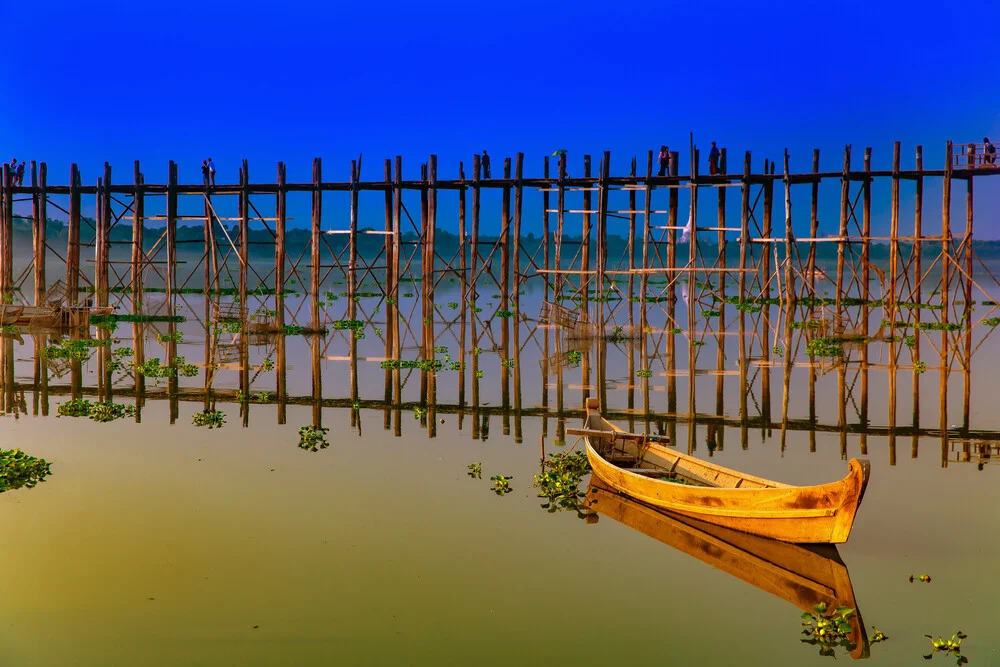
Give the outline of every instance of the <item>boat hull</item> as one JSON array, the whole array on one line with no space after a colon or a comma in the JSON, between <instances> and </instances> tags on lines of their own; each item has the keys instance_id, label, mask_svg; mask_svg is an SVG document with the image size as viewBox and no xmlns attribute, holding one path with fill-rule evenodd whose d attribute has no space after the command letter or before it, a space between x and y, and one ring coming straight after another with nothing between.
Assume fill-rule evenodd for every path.
<instances>
[{"instance_id":1,"label":"boat hull","mask_svg":"<svg viewBox=\"0 0 1000 667\"><path fill-rule=\"evenodd\" d=\"M848 540L870 473L868 463L854 458L849 463L849 474L841 480L816 486L788 486L775 483L773 488L729 488L722 486L694 486L653 478L618 466L604 458L592 441L593 437L585 437L586 449L593 473L615 490L652 506L739 531L792 543L842 543ZM690 461L692 467L709 466L695 458L653 445L663 459L674 461L674 466ZM742 480L740 473L711 465L712 470L722 478ZM602 420L610 435L621 430ZM588 424L592 430L597 425L591 414ZM745 476L757 482L768 481Z\"/></svg>"}]
</instances>

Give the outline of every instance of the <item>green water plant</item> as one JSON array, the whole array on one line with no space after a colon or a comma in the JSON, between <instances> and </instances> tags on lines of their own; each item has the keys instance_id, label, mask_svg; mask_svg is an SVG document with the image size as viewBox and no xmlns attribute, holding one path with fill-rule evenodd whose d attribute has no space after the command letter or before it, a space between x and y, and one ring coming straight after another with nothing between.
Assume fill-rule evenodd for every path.
<instances>
[{"instance_id":1,"label":"green water plant","mask_svg":"<svg viewBox=\"0 0 1000 667\"><path fill-rule=\"evenodd\" d=\"M652 375L652 371L648 369L641 369L636 372L636 376L643 378L650 378Z\"/></svg>"},{"instance_id":2,"label":"green water plant","mask_svg":"<svg viewBox=\"0 0 1000 667\"><path fill-rule=\"evenodd\" d=\"M0 493L21 488L31 488L44 481L47 476L51 474L51 464L44 459L28 455L19 449L0 450Z\"/></svg>"},{"instance_id":3,"label":"green water plant","mask_svg":"<svg viewBox=\"0 0 1000 667\"><path fill-rule=\"evenodd\" d=\"M476 462L474 463L468 464L468 475L475 479L481 479L482 466L482 462Z\"/></svg>"},{"instance_id":4,"label":"green water plant","mask_svg":"<svg viewBox=\"0 0 1000 667\"><path fill-rule=\"evenodd\" d=\"M196 427L207 427L208 429L221 428L225 422L225 414L217 410L204 410L193 415L192 422Z\"/></svg>"},{"instance_id":5,"label":"green water plant","mask_svg":"<svg viewBox=\"0 0 1000 667\"><path fill-rule=\"evenodd\" d=\"M169 342L183 342L183 332L178 331L172 334L168 333L166 334L157 334L156 338L158 343L163 344Z\"/></svg>"},{"instance_id":6,"label":"green water plant","mask_svg":"<svg viewBox=\"0 0 1000 667\"><path fill-rule=\"evenodd\" d=\"M984 325L993 328L1000 326L1000 317L996 317L992 318L983 319L982 324Z\"/></svg>"},{"instance_id":7,"label":"green water plant","mask_svg":"<svg viewBox=\"0 0 1000 667\"><path fill-rule=\"evenodd\" d=\"M924 373L927 369L926 363L920 360L914 361L914 372L919 375Z\"/></svg>"},{"instance_id":8,"label":"green water plant","mask_svg":"<svg viewBox=\"0 0 1000 667\"><path fill-rule=\"evenodd\" d=\"M103 423L115 421L123 418L135 416L136 410L134 406L107 402L93 404L90 414L90 419L96 422Z\"/></svg>"},{"instance_id":9,"label":"green water plant","mask_svg":"<svg viewBox=\"0 0 1000 667\"><path fill-rule=\"evenodd\" d=\"M327 448L329 444L326 438L326 433L330 430L326 427L311 425L301 426L298 431L299 439L298 448L313 452Z\"/></svg>"},{"instance_id":10,"label":"green water plant","mask_svg":"<svg viewBox=\"0 0 1000 667\"><path fill-rule=\"evenodd\" d=\"M926 634L924 636L930 639L932 644L932 651L922 657L926 660L930 660L935 653L945 653L949 654L957 659L956 665L962 665L968 663L968 659L961 654L961 647L962 641L968 637L961 631L954 633L950 640L946 640L941 637L934 639L932 635Z\"/></svg>"},{"instance_id":11,"label":"green water plant","mask_svg":"<svg viewBox=\"0 0 1000 667\"><path fill-rule=\"evenodd\" d=\"M870 644L880 643L888 640L889 638L885 633L881 631L876 627L872 626L873 633L870 640Z\"/></svg>"},{"instance_id":12,"label":"green water plant","mask_svg":"<svg viewBox=\"0 0 1000 667\"><path fill-rule=\"evenodd\" d=\"M855 614L855 610L844 606L828 611L828 605L824 602L812 607L812 612L804 612L801 616L803 629L802 634L806 636L801 641L808 644L819 647L819 655L835 657L835 648L840 646L845 648L849 651L854 649L856 645L849 638L852 632L852 627L850 620Z\"/></svg>"},{"instance_id":13,"label":"green water plant","mask_svg":"<svg viewBox=\"0 0 1000 667\"><path fill-rule=\"evenodd\" d=\"M534 476L534 487L539 489L538 497L547 499L540 507L552 513L562 510L575 510L582 516L583 499L587 494L579 488L582 478L590 472L590 467L586 452L582 451L556 452L543 462L541 474Z\"/></svg>"},{"instance_id":14,"label":"green water plant","mask_svg":"<svg viewBox=\"0 0 1000 667\"><path fill-rule=\"evenodd\" d=\"M498 474L489 478L494 483L492 491L497 495L502 496L514 490L511 488L509 483L513 476Z\"/></svg>"},{"instance_id":15,"label":"green water plant","mask_svg":"<svg viewBox=\"0 0 1000 667\"><path fill-rule=\"evenodd\" d=\"M912 574L908 576L908 580L910 583L914 583L914 581L918 581L922 583L931 583L931 578L928 574L923 574L916 576Z\"/></svg>"}]
</instances>

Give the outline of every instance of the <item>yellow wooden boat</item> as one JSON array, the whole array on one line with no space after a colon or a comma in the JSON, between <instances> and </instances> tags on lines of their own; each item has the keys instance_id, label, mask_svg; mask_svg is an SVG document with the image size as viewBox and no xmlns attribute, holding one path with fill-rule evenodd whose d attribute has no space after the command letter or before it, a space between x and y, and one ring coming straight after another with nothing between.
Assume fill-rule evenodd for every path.
<instances>
[{"instance_id":1,"label":"yellow wooden boat","mask_svg":"<svg viewBox=\"0 0 1000 667\"><path fill-rule=\"evenodd\" d=\"M804 611L813 612L813 607L825 603L830 611L842 606L855 609L855 614L848 619L851 628L849 653L853 659L866 658L870 654L869 641L856 601L849 573L834 545L802 546L751 535L651 507L620 494L599 478L593 478L587 496L589 508L597 514L588 516L588 522L592 522L599 516L606 516L787 602Z\"/></svg>"},{"instance_id":2,"label":"yellow wooden boat","mask_svg":"<svg viewBox=\"0 0 1000 667\"><path fill-rule=\"evenodd\" d=\"M867 460L850 459L848 475L839 481L813 486L793 486L742 473L675 451L643 435L628 433L602 418L596 399L588 399L585 429L567 429L567 435L583 435L592 472L616 490L647 504L736 530L792 543L843 543L848 539L868 481L870 468Z\"/></svg>"}]
</instances>

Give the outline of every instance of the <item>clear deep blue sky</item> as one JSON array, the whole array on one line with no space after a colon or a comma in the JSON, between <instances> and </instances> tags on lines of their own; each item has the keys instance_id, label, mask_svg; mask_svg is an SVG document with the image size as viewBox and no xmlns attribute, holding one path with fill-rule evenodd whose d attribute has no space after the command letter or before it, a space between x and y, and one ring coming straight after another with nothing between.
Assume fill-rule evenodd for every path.
<instances>
[{"instance_id":1,"label":"clear deep blue sky","mask_svg":"<svg viewBox=\"0 0 1000 667\"><path fill-rule=\"evenodd\" d=\"M904 166L912 165L913 145L924 144L926 167L942 166L945 140L1000 139L1000 84L995 29L1000 13L995 0L942 3L919 0L904 2L615 2L603 1L482 3L201 1L88 3L40 0L7 4L2 22L11 47L0 77L3 158L45 160L53 182L67 182L69 162L79 162L87 183L96 178L104 160L115 165L118 178L131 179L131 160L141 159L148 182L164 180L168 159L179 162L183 181L196 182L201 158L214 156L222 180L234 180L240 158L249 158L254 181L273 180L277 160L286 161L290 180L308 180L313 156L323 156L325 180L347 180L350 158L365 153L365 178L381 177L381 159L401 153L410 178L430 152L439 155L441 178L454 177L460 158L471 171L471 154L489 148L497 173L503 156L524 151L528 174L541 173L541 156L561 147L571 151L570 171L579 173L579 154L612 150L613 172L624 173L629 159L663 143L685 151L690 130L705 153L711 139L729 148L731 164L740 164L743 150L753 150L755 166L790 149L793 170L808 171L813 147L822 149L824 169L839 169L844 144L853 144L858 165L864 145L874 147L874 168L889 168L893 140L903 141ZM997 185L985 184L977 195L996 202Z\"/></svg>"}]
</instances>

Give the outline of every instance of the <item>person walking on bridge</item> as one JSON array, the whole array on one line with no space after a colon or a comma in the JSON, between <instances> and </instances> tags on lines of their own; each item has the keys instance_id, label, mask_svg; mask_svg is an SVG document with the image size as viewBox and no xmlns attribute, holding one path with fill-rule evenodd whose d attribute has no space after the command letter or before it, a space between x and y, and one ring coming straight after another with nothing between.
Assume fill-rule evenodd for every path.
<instances>
[{"instance_id":1,"label":"person walking on bridge","mask_svg":"<svg viewBox=\"0 0 1000 667\"><path fill-rule=\"evenodd\" d=\"M995 167L996 152L996 148L990 141L988 137L984 137L984 163Z\"/></svg>"},{"instance_id":2,"label":"person walking on bridge","mask_svg":"<svg viewBox=\"0 0 1000 667\"><path fill-rule=\"evenodd\" d=\"M207 165L211 186L215 187L216 184L215 180L216 168L213 159L209 156Z\"/></svg>"},{"instance_id":3,"label":"person walking on bridge","mask_svg":"<svg viewBox=\"0 0 1000 667\"><path fill-rule=\"evenodd\" d=\"M711 149L708 158L710 175L714 176L718 174L719 161L720 153L714 140L711 144Z\"/></svg>"},{"instance_id":4,"label":"person walking on bridge","mask_svg":"<svg viewBox=\"0 0 1000 667\"><path fill-rule=\"evenodd\" d=\"M669 166L669 152L666 145L662 145L658 157L658 166L659 164L658 176L662 177L665 176Z\"/></svg>"},{"instance_id":5,"label":"person walking on bridge","mask_svg":"<svg viewBox=\"0 0 1000 667\"><path fill-rule=\"evenodd\" d=\"M488 181L491 177L490 162L490 157L485 149L484 149L482 153L482 157L481 161L483 173L483 178Z\"/></svg>"}]
</instances>

